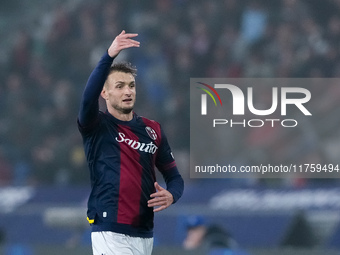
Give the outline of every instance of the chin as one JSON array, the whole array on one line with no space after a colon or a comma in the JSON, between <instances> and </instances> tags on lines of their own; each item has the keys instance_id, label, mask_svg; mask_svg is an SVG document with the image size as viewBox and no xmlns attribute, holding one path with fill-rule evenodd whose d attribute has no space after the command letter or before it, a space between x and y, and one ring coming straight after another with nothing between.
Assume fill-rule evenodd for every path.
<instances>
[{"instance_id":1,"label":"chin","mask_svg":"<svg viewBox=\"0 0 340 255\"><path fill-rule=\"evenodd\" d=\"M124 114L128 114L132 112L133 110L133 108L124 108L122 109L121 109Z\"/></svg>"}]
</instances>

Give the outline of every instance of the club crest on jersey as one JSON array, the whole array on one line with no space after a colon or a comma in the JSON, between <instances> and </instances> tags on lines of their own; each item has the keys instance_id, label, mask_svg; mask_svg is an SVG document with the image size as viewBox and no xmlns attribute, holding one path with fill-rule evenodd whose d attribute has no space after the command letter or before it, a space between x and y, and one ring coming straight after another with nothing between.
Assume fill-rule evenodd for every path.
<instances>
[{"instance_id":1,"label":"club crest on jersey","mask_svg":"<svg viewBox=\"0 0 340 255\"><path fill-rule=\"evenodd\" d=\"M147 133L151 139L155 140L157 139L157 135L155 131L151 127L147 126L145 129Z\"/></svg>"}]
</instances>

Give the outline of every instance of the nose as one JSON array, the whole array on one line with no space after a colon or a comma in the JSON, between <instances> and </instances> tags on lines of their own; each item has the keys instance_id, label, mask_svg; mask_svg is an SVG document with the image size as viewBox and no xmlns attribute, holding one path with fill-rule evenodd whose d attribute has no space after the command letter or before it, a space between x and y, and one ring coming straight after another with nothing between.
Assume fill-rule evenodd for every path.
<instances>
[{"instance_id":1,"label":"nose","mask_svg":"<svg viewBox=\"0 0 340 255\"><path fill-rule=\"evenodd\" d=\"M124 90L124 94L129 95L133 94L132 93L132 89L128 86L126 86Z\"/></svg>"}]
</instances>

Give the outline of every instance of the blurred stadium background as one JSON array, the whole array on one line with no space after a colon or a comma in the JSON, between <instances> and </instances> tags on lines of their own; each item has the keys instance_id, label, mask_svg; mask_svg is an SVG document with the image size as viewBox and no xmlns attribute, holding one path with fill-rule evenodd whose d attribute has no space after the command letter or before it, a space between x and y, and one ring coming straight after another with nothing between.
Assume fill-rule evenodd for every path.
<instances>
[{"instance_id":1,"label":"blurred stadium background","mask_svg":"<svg viewBox=\"0 0 340 255\"><path fill-rule=\"evenodd\" d=\"M116 34L123 30L139 33L141 48L122 52L120 58L129 60L139 68L136 112L159 121L165 129L186 184L184 197L174 206L156 215L155 242L154 254L192 254L181 249L186 233L186 218L193 215L200 215L209 223L217 224L226 229L242 249L250 254L310 254L340 254L340 191L338 179L310 179L194 180L189 178L189 77L340 77L340 0L191 0L127 0L123 1L107 0L22 1L14 0L1 3L0 16L0 254L10 255L53 254L91 254L90 231L86 221L86 200L89 193L89 176L83 153L82 142L76 126L77 111L83 88L91 71ZM340 147L339 123L340 89L320 88L312 93L319 95L317 116L321 125L306 131L306 135L286 139L286 143L298 147L293 156L305 159L312 158L329 163L339 163ZM265 139L268 133L246 130L234 138L235 143L249 143L256 157L266 155L278 160L292 156L291 146L272 147ZM276 130L269 137L283 137ZM240 159L248 162L247 154ZM201 249L194 254L205 253Z\"/></svg>"}]
</instances>

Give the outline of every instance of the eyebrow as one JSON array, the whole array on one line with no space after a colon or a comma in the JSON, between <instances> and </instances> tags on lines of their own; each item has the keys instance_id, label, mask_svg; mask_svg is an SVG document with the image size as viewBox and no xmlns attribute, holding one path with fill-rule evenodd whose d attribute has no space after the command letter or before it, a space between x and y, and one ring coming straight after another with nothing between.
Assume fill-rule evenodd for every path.
<instances>
[{"instance_id":1,"label":"eyebrow","mask_svg":"<svg viewBox=\"0 0 340 255\"><path fill-rule=\"evenodd\" d=\"M121 81L116 81L115 84L124 84L127 82ZM135 81L132 81L127 84L137 83Z\"/></svg>"}]
</instances>

